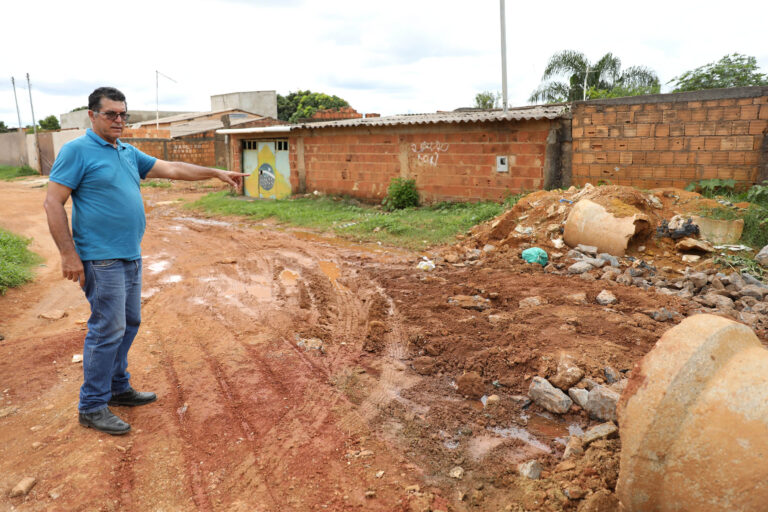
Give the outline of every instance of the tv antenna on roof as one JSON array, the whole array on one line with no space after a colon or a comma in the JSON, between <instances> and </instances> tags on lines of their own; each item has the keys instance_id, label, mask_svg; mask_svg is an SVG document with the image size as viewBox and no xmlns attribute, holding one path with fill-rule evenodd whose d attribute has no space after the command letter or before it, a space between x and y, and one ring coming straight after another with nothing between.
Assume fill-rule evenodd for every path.
<instances>
[{"instance_id":1,"label":"tv antenna on roof","mask_svg":"<svg viewBox=\"0 0 768 512\"><path fill-rule=\"evenodd\" d=\"M175 83L179 83L177 81L166 75L156 70L156 130L160 131L159 130L159 76L161 75L165 78Z\"/></svg>"}]
</instances>

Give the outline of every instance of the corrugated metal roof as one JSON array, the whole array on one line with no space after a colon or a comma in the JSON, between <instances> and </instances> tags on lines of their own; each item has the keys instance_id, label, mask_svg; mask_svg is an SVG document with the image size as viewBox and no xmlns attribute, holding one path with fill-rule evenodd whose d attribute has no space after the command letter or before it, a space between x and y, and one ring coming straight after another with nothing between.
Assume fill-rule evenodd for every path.
<instances>
[{"instance_id":1,"label":"corrugated metal roof","mask_svg":"<svg viewBox=\"0 0 768 512\"><path fill-rule=\"evenodd\" d=\"M192 121L188 123L179 124L170 126L170 134L171 138L180 137L205 132L212 130L218 130L224 126L220 119L211 119L207 120L202 120ZM261 117L252 117L250 118L234 119L230 121L230 126L232 127L262 119Z\"/></svg>"},{"instance_id":2,"label":"corrugated metal roof","mask_svg":"<svg viewBox=\"0 0 768 512\"><path fill-rule=\"evenodd\" d=\"M227 108L229 109L224 109L212 111L196 112L176 115L166 117L155 120L153 119L131 124L132 129L149 125L154 125L158 120L161 124L187 120L194 121L196 118L226 113L228 112L252 114L253 115L259 115L241 109L233 108Z\"/></svg>"},{"instance_id":3,"label":"corrugated metal roof","mask_svg":"<svg viewBox=\"0 0 768 512\"><path fill-rule=\"evenodd\" d=\"M445 123L463 123L514 120L526 120L555 119L561 117L567 110L567 105L547 105L509 109L506 116L502 110L473 110L417 114L408 114L369 118L364 118L319 122L302 123L293 126L294 129L337 127L409 125L415 125Z\"/></svg>"}]
</instances>

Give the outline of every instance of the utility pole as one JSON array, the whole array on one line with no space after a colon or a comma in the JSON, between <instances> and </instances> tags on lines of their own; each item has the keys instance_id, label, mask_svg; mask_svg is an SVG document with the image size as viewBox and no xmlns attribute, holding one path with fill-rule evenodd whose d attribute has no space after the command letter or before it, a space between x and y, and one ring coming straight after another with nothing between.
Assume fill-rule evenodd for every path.
<instances>
[{"instance_id":1,"label":"utility pole","mask_svg":"<svg viewBox=\"0 0 768 512\"><path fill-rule=\"evenodd\" d=\"M18 124L18 133L20 136L20 141L25 143L21 144L20 159L20 166L23 166L27 164L27 154L25 141L25 137L21 120L15 84L15 78L11 76L11 80L14 94L15 104L17 112Z\"/></svg>"},{"instance_id":2,"label":"utility pole","mask_svg":"<svg viewBox=\"0 0 768 512\"><path fill-rule=\"evenodd\" d=\"M508 111L507 80L506 57L505 9L505 0L500 0L500 14L501 36L502 75L502 85L503 107L504 116L506 116Z\"/></svg>"},{"instance_id":3,"label":"utility pole","mask_svg":"<svg viewBox=\"0 0 768 512\"><path fill-rule=\"evenodd\" d=\"M40 151L39 142L38 132L36 127L36 123L32 99L31 84L29 76L27 72L26 76L28 84L28 89L30 101L30 106L32 115L33 125L33 129L35 137L35 143L38 165L40 168L40 173L42 176L42 163Z\"/></svg>"},{"instance_id":4,"label":"utility pole","mask_svg":"<svg viewBox=\"0 0 768 512\"><path fill-rule=\"evenodd\" d=\"M156 130L159 131L159 76L161 75L175 83L179 83L173 79L162 73L156 70Z\"/></svg>"},{"instance_id":5,"label":"utility pole","mask_svg":"<svg viewBox=\"0 0 768 512\"><path fill-rule=\"evenodd\" d=\"M587 85L587 81L588 75L590 71L589 69L589 65L587 65L585 73L585 76L583 88L583 100L586 100Z\"/></svg>"}]
</instances>

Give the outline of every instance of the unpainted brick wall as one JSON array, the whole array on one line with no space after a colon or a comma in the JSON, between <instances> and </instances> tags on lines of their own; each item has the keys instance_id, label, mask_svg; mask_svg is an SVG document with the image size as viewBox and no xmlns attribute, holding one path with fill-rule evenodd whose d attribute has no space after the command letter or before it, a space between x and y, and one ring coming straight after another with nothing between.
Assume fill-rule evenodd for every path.
<instances>
[{"instance_id":1,"label":"unpainted brick wall","mask_svg":"<svg viewBox=\"0 0 768 512\"><path fill-rule=\"evenodd\" d=\"M741 186L748 186L757 181L760 157L759 151L768 125L768 88L752 87L607 100L578 102L573 105L572 113L573 159L572 168L573 184L580 185L602 181L613 184L650 188L670 186L682 188L693 181L716 178L736 180Z\"/></svg>"},{"instance_id":2,"label":"unpainted brick wall","mask_svg":"<svg viewBox=\"0 0 768 512\"><path fill-rule=\"evenodd\" d=\"M502 200L510 194L542 188L546 140L550 127L550 120L539 121L497 122L470 124L431 125L422 127L406 126L374 129L360 128L293 131L289 143L292 186L299 186L295 171L298 165L297 138L303 138L306 188L334 194L346 194L365 199L380 199L384 197L391 179L397 177L414 178L422 199L427 202L450 200ZM506 156L509 160L509 173L496 172L496 156Z\"/></svg>"}]
</instances>

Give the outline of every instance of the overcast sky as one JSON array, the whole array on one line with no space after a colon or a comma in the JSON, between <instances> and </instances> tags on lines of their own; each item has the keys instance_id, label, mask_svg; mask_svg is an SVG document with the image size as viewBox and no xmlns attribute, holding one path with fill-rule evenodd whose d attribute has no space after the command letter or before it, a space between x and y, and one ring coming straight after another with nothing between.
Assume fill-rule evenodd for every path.
<instances>
[{"instance_id":1,"label":"overcast sky","mask_svg":"<svg viewBox=\"0 0 768 512\"><path fill-rule=\"evenodd\" d=\"M129 109L155 110L155 69L177 81L160 78L160 110L209 110L211 94L256 90L275 90L282 95L301 88L341 96L360 112L388 114L430 112L472 105L475 94L484 90L501 91L499 0L390 0L379 2L343 0L135 0L113 3L78 0L29 0L2 3L3 48L0 54L0 119L10 127L18 124L10 78L15 76L22 124L32 124L25 74L30 73L36 120L87 104L87 95L98 85L115 85L127 95ZM507 0L508 91L511 106L526 105L528 96L537 87L549 56L564 49L583 51L593 62L609 51L620 57L623 66L645 65L655 70L664 83L683 72L736 52L756 57L762 72L768 72L768 1L754 0L731 3L710 1L580 2Z\"/></svg>"}]
</instances>

